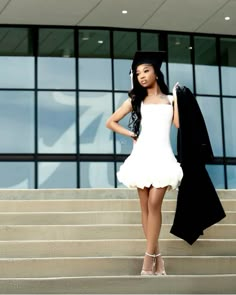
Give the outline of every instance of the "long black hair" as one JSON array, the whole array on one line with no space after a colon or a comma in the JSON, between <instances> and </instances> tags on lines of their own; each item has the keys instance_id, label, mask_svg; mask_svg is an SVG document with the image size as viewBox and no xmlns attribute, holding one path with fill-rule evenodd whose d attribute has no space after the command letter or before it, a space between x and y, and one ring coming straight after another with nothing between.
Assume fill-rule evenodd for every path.
<instances>
[{"instance_id":1,"label":"long black hair","mask_svg":"<svg viewBox=\"0 0 236 295\"><path fill-rule=\"evenodd\" d=\"M133 88L128 92L130 99L131 97L132 110L131 115L129 121L129 128L138 136L140 132L141 112L141 103L145 98L147 95L147 89L141 86L137 78L136 70L134 71L133 72ZM168 95L169 92L168 87L165 82L163 73L161 72L159 68L155 67L156 66L152 64L153 67L156 75L158 78L157 82L159 86L162 93Z\"/></svg>"}]
</instances>

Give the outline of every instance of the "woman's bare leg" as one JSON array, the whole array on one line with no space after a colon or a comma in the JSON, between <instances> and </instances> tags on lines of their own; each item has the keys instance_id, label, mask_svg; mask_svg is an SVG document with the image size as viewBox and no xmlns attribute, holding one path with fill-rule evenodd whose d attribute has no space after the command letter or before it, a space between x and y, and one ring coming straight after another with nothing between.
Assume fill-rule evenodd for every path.
<instances>
[{"instance_id":1,"label":"woman's bare leg","mask_svg":"<svg viewBox=\"0 0 236 295\"><path fill-rule=\"evenodd\" d=\"M148 212L147 233L147 247L146 251L149 253L156 253L157 255L156 250L159 254L158 238L159 238L162 222L162 216L161 209L164 196L166 191L166 187L162 188L157 188L151 187L149 191L148 204Z\"/></svg>"},{"instance_id":2,"label":"woman's bare leg","mask_svg":"<svg viewBox=\"0 0 236 295\"><path fill-rule=\"evenodd\" d=\"M142 218L142 223L144 234L147 240L147 245L146 252L150 254L155 254L159 253L158 240L160 232L162 220L161 211L161 207L165 192L166 192L166 188L156 188L152 187L150 188L138 189L138 194L139 194L141 210ZM153 258L149 256L145 255L142 269L146 271L151 271L153 263Z\"/></svg>"},{"instance_id":3,"label":"woman's bare leg","mask_svg":"<svg viewBox=\"0 0 236 295\"><path fill-rule=\"evenodd\" d=\"M145 237L146 239L147 237L147 231L148 213L148 202L149 192L149 188L139 189L138 187L138 192L140 203L141 211L141 215L142 225Z\"/></svg>"},{"instance_id":4,"label":"woman's bare leg","mask_svg":"<svg viewBox=\"0 0 236 295\"><path fill-rule=\"evenodd\" d=\"M147 230L148 222L148 204L149 192L149 188L144 187L146 188L142 189L139 189L138 187L138 193L140 202L141 212L141 217L143 230L146 240L147 238L147 234L148 228ZM152 273L153 258L145 255L143 263L142 270ZM154 253L149 253L152 254Z\"/></svg>"},{"instance_id":5,"label":"woman's bare leg","mask_svg":"<svg viewBox=\"0 0 236 295\"><path fill-rule=\"evenodd\" d=\"M162 221L162 214L161 209L163 200L167 187L161 188L157 188L151 187L149 191L148 206L148 214L147 235L147 245L146 252L159 254L160 252L159 245L158 241L161 229ZM164 272L164 264L163 259L159 256L157 257L157 261L156 272L161 274L163 270Z\"/></svg>"}]
</instances>

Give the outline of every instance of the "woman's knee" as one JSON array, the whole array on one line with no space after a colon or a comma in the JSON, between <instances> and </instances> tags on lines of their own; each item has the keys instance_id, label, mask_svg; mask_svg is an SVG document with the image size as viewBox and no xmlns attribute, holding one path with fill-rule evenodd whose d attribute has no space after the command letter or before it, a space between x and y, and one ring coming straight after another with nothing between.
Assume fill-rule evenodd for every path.
<instances>
[{"instance_id":1,"label":"woman's knee","mask_svg":"<svg viewBox=\"0 0 236 295\"><path fill-rule=\"evenodd\" d=\"M162 200L161 200L158 198L151 198L153 197L149 198L148 207L150 212L150 210L160 211L161 209L162 204Z\"/></svg>"},{"instance_id":2,"label":"woman's knee","mask_svg":"<svg viewBox=\"0 0 236 295\"><path fill-rule=\"evenodd\" d=\"M140 202L140 205L143 212L144 209L144 211L148 210L148 205L149 193L147 189L138 189L138 193Z\"/></svg>"},{"instance_id":3,"label":"woman's knee","mask_svg":"<svg viewBox=\"0 0 236 295\"><path fill-rule=\"evenodd\" d=\"M164 196L166 189L167 188L152 188L150 191L148 200L149 204L148 204L150 209L159 210L161 210L161 208Z\"/></svg>"}]
</instances>

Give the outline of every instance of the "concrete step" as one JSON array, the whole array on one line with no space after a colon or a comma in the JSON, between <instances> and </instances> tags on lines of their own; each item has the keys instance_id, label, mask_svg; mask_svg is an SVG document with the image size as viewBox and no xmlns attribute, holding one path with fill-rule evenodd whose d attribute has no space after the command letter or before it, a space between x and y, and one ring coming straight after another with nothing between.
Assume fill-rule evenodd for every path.
<instances>
[{"instance_id":1,"label":"concrete step","mask_svg":"<svg viewBox=\"0 0 236 295\"><path fill-rule=\"evenodd\" d=\"M106 239L102 240L56 240L34 241L0 241L0 258L34 258L57 257L88 257L92 256L96 257L113 256L142 256L144 252L146 241L143 239ZM181 255L190 256L234 256L236 247L236 239L230 239L226 240L222 239L198 239L192 246L181 240L161 239L160 244L161 251L164 256L177 256Z\"/></svg>"},{"instance_id":2,"label":"concrete step","mask_svg":"<svg viewBox=\"0 0 236 295\"><path fill-rule=\"evenodd\" d=\"M218 190L218 194L226 211L227 217L217 224L207 229L201 237L191 246L182 240L169 233L173 221L176 202L177 191L167 192L163 205L163 223L160 242L160 246L168 275L164 277L143 277L139 275L142 263L146 241L143 236L139 202L136 189L81 189L63 190L0 190L0 294L133 294L191 294L195 293L214 294L234 294L236 289L236 190Z\"/></svg>"},{"instance_id":3,"label":"concrete step","mask_svg":"<svg viewBox=\"0 0 236 295\"><path fill-rule=\"evenodd\" d=\"M37 225L35 224L41 225L45 224L50 225L77 224L140 224L140 218L141 216L139 211L98 211L92 212L32 212L16 212L0 213L0 224L3 225L25 225L30 224ZM227 217L220 221L221 224L236 224L236 211L227 211ZM162 219L164 224L172 224L173 222L175 211L162 211Z\"/></svg>"},{"instance_id":4,"label":"concrete step","mask_svg":"<svg viewBox=\"0 0 236 295\"><path fill-rule=\"evenodd\" d=\"M83 294L235 294L236 280L236 274L226 274L222 275L188 275L176 276L176 275L143 277L137 276L102 276L76 277L44 278L26 278L22 279L12 278L0 279L0 294Z\"/></svg>"},{"instance_id":5,"label":"concrete step","mask_svg":"<svg viewBox=\"0 0 236 295\"><path fill-rule=\"evenodd\" d=\"M0 225L0 241L9 240L75 240L84 240L91 239L95 240L104 239L143 239L144 236L141 224L116 224L112 225L108 224L102 225ZM232 237L236 237L236 224L217 224L207 229L201 237L203 239L232 239ZM171 224L163 224L160 235L160 239L177 239L177 237L170 233Z\"/></svg>"},{"instance_id":6,"label":"concrete step","mask_svg":"<svg viewBox=\"0 0 236 295\"><path fill-rule=\"evenodd\" d=\"M0 259L0 278L22 278L26 277L31 278L54 277L90 276L109 276L132 275L139 275L142 267L143 256L141 257L123 257L96 257L50 258L20 258ZM235 274L236 264L236 256L186 256L164 256L165 266L167 273L173 275L192 275Z\"/></svg>"},{"instance_id":7,"label":"concrete step","mask_svg":"<svg viewBox=\"0 0 236 295\"><path fill-rule=\"evenodd\" d=\"M0 190L0 200L45 200L76 199L137 199L137 189L116 188L118 189L111 188L107 188L85 189L79 189L22 189L14 190L4 189ZM226 190L222 189L218 189L217 193L220 199L236 199L236 189L228 189ZM177 193L179 192L175 191L166 192L165 199L176 199Z\"/></svg>"},{"instance_id":8,"label":"concrete step","mask_svg":"<svg viewBox=\"0 0 236 295\"><path fill-rule=\"evenodd\" d=\"M68 200L5 200L0 200L0 212L69 212L108 211L140 211L139 201L135 199L101 199L95 200L93 199L89 200L87 199L73 200ZM222 199L222 205L226 211L236 211L236 198L234 199ZM172 199L164 199L162 207L162 211L175 211L176 205L176 200Z\"/></svg>"}]
</instances>

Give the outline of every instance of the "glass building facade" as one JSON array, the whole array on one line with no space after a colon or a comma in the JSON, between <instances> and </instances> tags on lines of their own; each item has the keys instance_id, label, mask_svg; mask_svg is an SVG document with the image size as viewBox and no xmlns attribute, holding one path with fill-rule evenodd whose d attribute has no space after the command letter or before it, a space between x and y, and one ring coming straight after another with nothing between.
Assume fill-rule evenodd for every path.
<instances>
[{"instance_id":1,"label":"glass building facade","mask_svg":"<svg viewBox=\"0 0 236 295\"><path fill-rule=\"evenodd\" d=\"M216 188L228 189L236 188L236 135L234 131L236 106L236 37L200 34L177 33L153 31L74 27L46 27L0 26L0 118L1 122L0 135L0 188L104 188L123 187L116 179L116 171L132 149L131 139L112 132L105 127L106 120L112 113L127 97L130 86L129 70L135 50L163 50L167 52L167 61L161 66L171 93L173 86L177 82L190 88L196 97L206 122L215 157L213 162L206 165L207 169ZM171 129L171 139L174 151L176 152L176 128ZM127 127L129 118L125 117L120 123Z\"/></svg>"}]
</instances>

